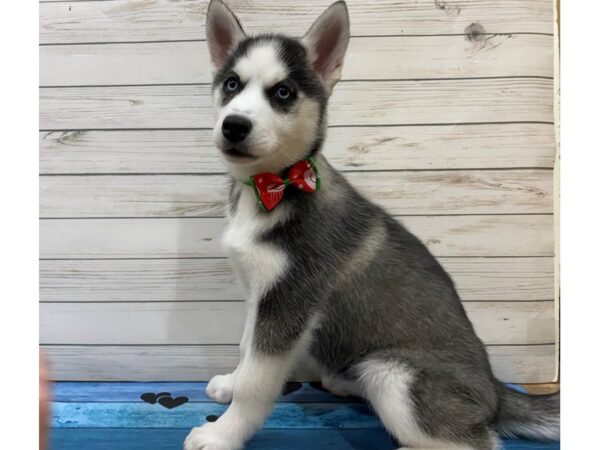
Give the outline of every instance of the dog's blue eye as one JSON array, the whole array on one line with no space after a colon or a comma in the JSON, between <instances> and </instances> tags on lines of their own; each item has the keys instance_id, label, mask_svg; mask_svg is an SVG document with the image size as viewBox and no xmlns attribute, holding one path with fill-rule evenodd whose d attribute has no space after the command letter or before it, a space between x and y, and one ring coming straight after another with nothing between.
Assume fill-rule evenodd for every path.
<instances>
[{"instance_id":1,"label":"dog's blue eye","mask_svg":"<svg viewBox=\"0 0 600 450\"><path fill-rule=\"evenodd\" d=\"M238 79L237 78L232 76L227 79L224 84L225 90L228 92L234 92L238 89L240 84Z\"/></svg>"},{"instance_id":2,"label":"dog's blue eye","mask_svg":"<svg viewBox=\"0 0 600 450\"><path fill-rule=\"evenodd\" d=\"M283 100L287 100L289 99L291 95L291 91L285 86L279 86L276 91L276 94L275 94L277 98Z\"/></svg>"}]
</instances>

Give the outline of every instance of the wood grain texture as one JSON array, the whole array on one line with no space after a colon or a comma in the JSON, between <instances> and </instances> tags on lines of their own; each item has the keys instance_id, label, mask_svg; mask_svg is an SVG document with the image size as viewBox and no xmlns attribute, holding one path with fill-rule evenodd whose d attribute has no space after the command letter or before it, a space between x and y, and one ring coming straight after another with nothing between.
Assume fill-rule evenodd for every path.
<instances>
[{"instance_id":1,"label":"wood grain texture","mask_svg":"<svg viewBox=\"0 0 600 450\"><path fill-rule=\"evenodd\" d=\"M114 1L44 2L40 3L40 43L69 43L205 39L204 29L207 0L173 2L168 0L143 1L115 0ZM465 28L474 23L479 23L487 33L553 33L553 17L552 2L545 0L506 0L501 2L494 0L481 0L476 2L463 0L379 0L375 3L369 3L358 0L348 0L348 4L353 35L387 35L464 34ZM300 2L293 0L281 0L276 3L266 0L248 2L244 0L230 0L226 2L238 16L246 30L251 33L268 32L282 32L298 36L303 35L315 19L331 2L327 0L315 0Z\"/></svg>"},{"instance_id":2,"label":"wood grain texture","mask_svg":"<svg viewBox=\"0 0 600 450\"><path fill-rule=\"evenodd\" d=\"M223 219L200 218L176 219L83 219L71 220L49 219L40 221L40 257L44 259L53 258L154 258L217 257L224 256L220 241L224 224ZM438 216L404 217L401 222L422 240L436 256L552 256L554 251L553 236L553 219L551 215L506 215L502 216Z\"/></svg>"},{"instance_id":3,"label":"wood grain texture","mask_svg":"<svg viewBox=\"0 0 600 450\"><path fill-rule=\"evenodd\" d=\"M205 391L207 382L81 382L74 382L54 382L53 387L53 401L64 403L99 403L108 402L137 403L141 401L140 394L150 392L156 393L169 392L175 397L183 395L188 397L190 403L210 403L215 402L207 396ZM295 383L286 385L284 392L275 400L279 403L356 403L356 399L335 396L323 390L304 382L300 387Z\"/></svg>"},{"instance_id":4,"label":"wood grain texture","mask_svg":"<svg viewBox=\"0 0 600 450\"><path fill-rule=\"evenodd\" d=\"M522 167L553 168L555 153L553 126L548 124L483 124L479 125L330 128L323 152L333 165L340 170L409 170L414 169L509 168ZM70 131L40 132L40 174L142 173L213 173L225 171L220 156L213 143L211 130L144 130L140 131Z\"/></svg>"},{"instance_id":5,"label":"wood grain texture","mask_svg":"<svg viewBox=\"0 0 600 450\"><path fill-rule=\"evenodd\" d=\"M52 449L69 450L107 450L170 450L179 449L189 432L189 428L56 428L50 434ZM246 446L245 450L351 450L373 448L380 450L392 450L396 447L385 431L380 429L360 429L346 430L342 429L300 430L295 429L277 430L262 428ZM521 441L503 441L503 450L559 450L558 444L547 444L525 441L520 447ZM198 416L196 426L202 419Z\"/></svg>"},{"instance_id":6,"label":"wood grain texture","mask_svg":"<svg viewBox=\"0 0 600 450\"><path fill-rule=\"evenodd\" d=\"M188 397L190 403L210 403L215 402L207 396L205 390L208 382L77 382L54 382L53 387L53 401L63 403L104 403L109 402L132 403L141 403L140 394L150 392L154 393L169 392L174 397L183 395ZM308 383L297 384L293 382L287 384L282 393L277 399L276 403L357 403L356 398L335 396ZM524 392L533 392L543 393L554 392L559 388L557 383L544 384L508 385L508 387Z\"/></svg>"},{"instance_id":7,"label":"wood grain texture","mask_svg":"<svg viewBox=\"0 0 600 450\"><path fill-rule=\"evenodd\" d=\"M241 302L196 302L176 303L46 303L40 305L40 343L45 344L142 344L146 345L201 344L215 345L232 344L239 344L245 316L245 304Z\"/></svg>"},{"instance_id":8,"label":"wood grain texture","mask_svg":"<svg viewBox=\"0 0 600 450\"><path fill-rule=\"evenodd\" d=\"M527 75L553 77L553 37L549 35L516 35L487 35L471 40L464 36L386 37L363 37L351 39L344 64L343 79L414 79L474 77L513 76ZM211 83L212 77L206 42L169 42L162 43L48 46L40 46L40 85L46 86Z\"/></svg>"},{"instance_id":9,"label":"wood grain texture","mask_svg":"<svg viewBox=\"0 0 600 450\"><path fill-rule=\"evenodd\" d=\"M91 302L164 301L241 300L246 298L242 289L238 284L227 259L137 259L130 260L40 260L40 300L44 302ZM441 258L440 262L453 278L462 301L519 301L548 300L553 298L553 257L531 258L466 258Z\"/></svg>"},{"instance_id":10,"label":"wood grain texture","mask_svg":"<svg viewBox=\"0 0 600 450\"><path fill-rule=\"evenodd\" d=\"M337 126L392 125L499 122L553 122L553 83L551 79L531 78L485 78L479 79L381 81L341 81L333 93L329 109L329 124ZM212 128L214 120L209 85L169 85L165 86L129 86L46 88L40 89L40 129L47 130L150 128Z\"/></svg>"},{"instance_id":11,"label":"wood grain texture","mask_svg":"<svg viewBox=\"0 0 600 450\"><path fill-rule=\"evenodd\" d=\"M66 450L107 450L172 450L180 447L190 429L174 428L166 429L160 428L59 428L51 431L51 448ZM281 430L263 429L246 445L246 450L273 450L277 449L294 450L353 450L362 449L393 450L396 446L384 430L346 429L306 430L289 429ZM560 450L560 442L543 442L503 439L502 450Z\"/></svg>"},{"instance_id":12,"label":"wood grain texture","mask_svg":"<svg viewBox=\"0 0 600 450\"><path fill-rule=\"evenodd\" d=\"M553 174L550 170L526 170L440 171L347 173L346 178L365 196L395 215L420 214L466 214L553 213L552 195ZM52 176L40 178L40 196L45 199L40 208L40 216L44 218L77 217L204 217L225 216L225 200L228 194L229 178L221 175L181 175L109 176ZM322 181L322 189L327 189L327 181L326 177Z\"/></svg>"},{"instance_id":13,"label":"wood grain texture","mask_svg":"<svg viewBox=\"0 0 600 450\"><path fill-rule=\"evenodd\" d=\"M139 259L135 260L40 260L40 300L51 302L88 301L186 301L209 300L242 300L244 294L233 273L229 261L225 259L164 259L158 260Z\"/></svg>"},{"instance_id":14,"label":"wood grain texture","mask_svg":"<svg viewBox=\"0 0 600 450\"><path fill-rule=\"evenodd\" d=\"M524 384L522 387L526 389L530 394L537 395L551 394L560 391L560 383L556 382L551 383L529 384Z\"/></svg>"},{"instance_id":15,"label":"wood grain texture","mask_svg":"<svg viewBox=\"0 0 600 450\"><path fill-rule=\"evenodd\" d=\"M109 402L111 403L54 403L52 425L57 428L85 428L94 427L153 428L162 427L167 428L180 427L191 428L198 425L199 421L209 415L223 415L228 405L213 403L186 403L173 409L159 408L143 402L131 403ZM379 419L369 411L369 406L361 403L336 405L315 403L302 404L290 403L277 403L264 424L265 429L283 429L287 428L306 429L330 429L334 428L351 429L382 429Z\"/></svg>"},{"instance_id":16,"label":"wood grain texture","mask_svg":"<svg viewBox=\"0 0 600 450\"><path fill-rule=\"evenodd\" d=\"M168 380L202 379L231 370L238 362L237 343L243 319L242 296L221 249L224 184L223 167L211 139L213 116L204 27L207 0L112 0L40 1L40 107L40 173L40 196L40 292L42 339L47 343L70 345L47 346L56 379ZM552 2L548 0L380 0L369 2L349 0L352 35L342 81L331 98L329 136L324 153L361 191L396 215L425 242L452 275L478 331L487 343L496 374L506 381L540 383L556 379L556 355L555 340L553 293L553 186L554 151ZM249 32L280 31L300 36L331 1L226 0Z\"/></svg>"},{"instance_id":17,"label":"wood grain texture","mask_svg":"<svg viewBox=\"0 0 600 450\"><path fill-rule=\"evenodd\" d=\"M230 373L236 366L239 359L239 352L237 346L57 346L47 345L42 347L49 359L53 370L53 378L57 380L68 380L91 381L97 380L164 381L205 381L218 374ZM491 346L487 348L494 371L497 377L505 382L524 383L539 383L555 381L555 345L533 345L531 346ZM303 381L312 379L309 374L298 373L292 378Z\"/></svg>"},{"instance_id":18,"label":"wood grain texture","mask_svg":"<svg viewBox=\"0 0 600 450\"><path fill-rule=\"evenodd\" d=\"M245 302L217 302L85 303L44 303L40 305L40 340L42 344L161 345L211 345L240 344L246 313ZM537 302L465 302L465 309L479 336L485 344L504 345L554 343L554 301Z\"/></svg>"}]
</instances>

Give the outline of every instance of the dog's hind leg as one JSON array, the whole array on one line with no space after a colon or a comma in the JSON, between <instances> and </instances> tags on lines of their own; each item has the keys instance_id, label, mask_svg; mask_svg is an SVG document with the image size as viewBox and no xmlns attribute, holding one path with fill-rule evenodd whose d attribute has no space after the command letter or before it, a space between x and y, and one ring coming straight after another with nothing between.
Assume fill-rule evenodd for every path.
<instances>
[{"instance_id":1,"label":"dog's hind leg","mask_svg":"<svg viewBox=\"0 0 600 450\"><path fill-rule=\"evenodd\" d=\"M356 367L359 382L365 395L388 431L401 443L408 446L398 450L412 449L485 450L496 450L500 448L496 433L489 427L485 420L480 425L469 420L478 415L472 410L478 407L476 402L465 401L461 398L454 398L452 388L440 395L439 390L432 394L440 396L433 407L435 416L428 411L426 418L415 405L414 392L416 383L422 382L423 375L417 376L417 371L399 361L380 359L371 359L361 363ZM455 407L462 402L462 409ZM443 406L450 405L450 409Z\"/></svg>"}]
</instances>

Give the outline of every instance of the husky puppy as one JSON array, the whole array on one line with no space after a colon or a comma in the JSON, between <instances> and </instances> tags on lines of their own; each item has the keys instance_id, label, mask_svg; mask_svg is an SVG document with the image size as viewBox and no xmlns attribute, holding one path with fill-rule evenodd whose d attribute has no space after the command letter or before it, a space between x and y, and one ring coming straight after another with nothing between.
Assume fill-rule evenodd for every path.
<instances>
[{"instance_id":1,"label":"husky puppy","mask_svg":"<svg viewBox=\"0 0 600 450\"><path fill-rule=\"evenodd\" d=\"M212 378L206 393L217 402L231 403L226 412L215 422L192 429L184 444L185 450L240 450L265 421L291 372L300 364L318 368L324 387L338 395L357 395L367 399L389 432L406 447L438 449L498 449L498 435L557 440L559 433L559 396L531 396L509 390L493 376L486 351L466 315L451 278L421 242L381 208L361 196L321 153L325 139L327 102L339 77L349 38L349 18L344 1L329 6L300 40L278 35L247 36L233 13L219 0L212 0L208 8L206 30L210 57L215 69L213 88L216 113L214 140L232 177L224 242L235 270L247 290L247 319L240 347L242 359L234 372ZM279 187L260 186L265 176ZM297 182L298 175L307 176L306 183ZM273 195L279 203L272 206Z\"/></svg>"}]
</instances>

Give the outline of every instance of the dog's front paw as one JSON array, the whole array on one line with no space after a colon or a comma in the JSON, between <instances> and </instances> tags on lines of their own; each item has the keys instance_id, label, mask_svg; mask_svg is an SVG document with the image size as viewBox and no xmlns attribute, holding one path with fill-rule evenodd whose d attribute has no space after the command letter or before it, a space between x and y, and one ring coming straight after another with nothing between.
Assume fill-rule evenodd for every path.
<instances>
[{"instance_id":1,"label":"dog's front paw","mask_svg":"<svg viewBox=\"0 0 600 450\"><path fill-rule=\"evenodd\" d=\"M219 403L231 403L233 396L233 388L234 378L233 374L227 374L225 375L217 375L212 378L208 384L206 388L206 394L212 399Z\"/></svg>"},{"instance_id":2,"label":"dog's front paw","mask_svg":"<svg viewBox=\"0 0 600 450\"><path fill-rule=\"evenodd\" d=\"M217 423L208 423L200 427L193 428L186 438L184 445L184 450L240 450L241 446L235 445L229 441Z\"/></svg>"}]
</instances>

